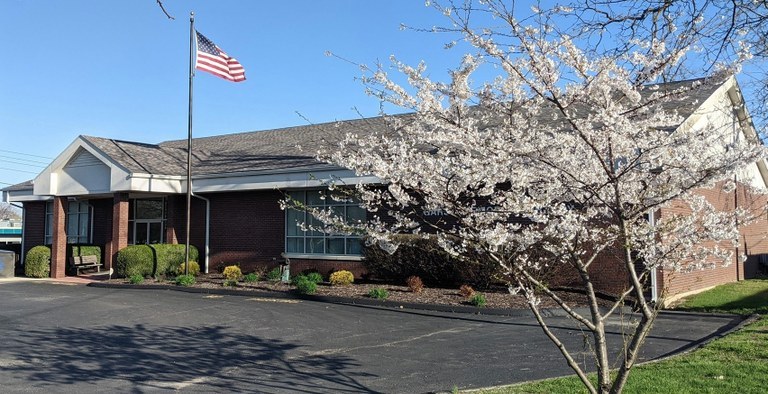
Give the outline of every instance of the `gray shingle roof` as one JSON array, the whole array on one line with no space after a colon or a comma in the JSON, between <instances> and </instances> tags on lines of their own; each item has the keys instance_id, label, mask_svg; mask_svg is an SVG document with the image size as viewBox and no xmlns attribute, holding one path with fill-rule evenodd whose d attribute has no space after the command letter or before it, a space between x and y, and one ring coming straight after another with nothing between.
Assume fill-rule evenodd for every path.
<instances>
[{"instance_id":1,"label":"gray shingle roof","mask_svg":"<svg viewBox=\"0 0 768 394\"><path fill-rule=\"evenodd\" d=\"M251 172L273 172L297 170L315 170L333 168L330 164L318 162L313 155L320 148L331 148L349 132L361 134L390 132L390 125L385 117L369 118L327 123L199 138L193 140L192 172L196 177ZM150 144L87 136L82 136L86 141L107 155L117 163L131 172L161 175L176 175L181 176L186 174L186 156L187 140L183 139ZM664 104L665 109L676 110L682 117L688 117L719 87L721 83L704 83L686 94L685 98L676 98ZM701 79L659 84L661 89L672 89L702 83ZM32 188L28 181L2 190L23 190ZM541 116L551 117L548 113Z\"/></svg>"}]
</instances>

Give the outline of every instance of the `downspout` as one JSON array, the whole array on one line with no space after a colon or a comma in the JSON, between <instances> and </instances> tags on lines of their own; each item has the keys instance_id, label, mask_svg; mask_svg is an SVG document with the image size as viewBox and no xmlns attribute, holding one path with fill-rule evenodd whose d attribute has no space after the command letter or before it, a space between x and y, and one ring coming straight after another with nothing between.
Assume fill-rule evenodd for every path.
<instances>
[{"instance_id":1,"label":"downspout","mask_svg":"<svg viewBox=\"0 0 768 394\"><path fill-rule=\"evenodd\" d=\"M658 267L654 267L650 272L651 288L651 300L654 304L658 302L658 284L657 273ZM649 224L655 233L655 212L651 211L649 214Z\"/></svg>"},{"instance_id":2,"label":"downspout","mask_svg":"<svg viewBox=\"0 0 768 394\"><path fill-rule=\"evenodd\" d=\"M22 223L21 250L19 260L22 267L24 263L25 247L25 241L26 235L25 237L26 232L25 230L26 226L25 213L25 209L23 205L20 206L13 203L8 203L11 205L21 209Z\"/></svg>"},{"instance_id":3,"label":"downspout","mask_svg":"<svg viewBox=\"0 0 768 394\"><path fill-rule=\"evenodd\" d=\"M736 260L736 278L737 282L742 280L740 277L740 269L741 271L740 262L739 247L741 239L741 232L739 228L738 215L735 215L735 221L736 229L738 233L739 243L738 241L735 248ZM734 193L734 213L738 210L739 205L738 196L738 179L736 173L734 176L734 182L735 186ZM745 249L744 253L746 253L746 239L745 242Z\"/></svg>"},{"instance_id":4,"label":"downspout","mask_svg":"<svg viewBox=\"0 0 768 394\"><path fill-rule=\"evenodd\" d=\"M204 271L205 274L209 273L209 250L210 228L210 200L194 193L191 193L191 195L204 201L205 201L206 205L205 231Z\"/></svg>"}]
</instances>

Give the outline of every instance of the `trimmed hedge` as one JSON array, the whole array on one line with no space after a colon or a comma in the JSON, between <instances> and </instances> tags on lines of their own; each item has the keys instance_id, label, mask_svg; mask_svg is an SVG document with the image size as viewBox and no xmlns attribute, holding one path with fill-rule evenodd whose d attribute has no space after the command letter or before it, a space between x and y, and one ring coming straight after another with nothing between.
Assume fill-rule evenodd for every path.
<instances>
[{"instance_id":1,"label":"trimmed hedge","mask_svg":"<svg viewBox=\"0 0 768 394\"><path fill-rule=\"evenodd\" d=\"M184 253L185 245L181 244L154 244L150 245L131 245L122 249L118 252L115 270L116 274L121 277L130 277L134 275L140 275L146 277L152 276L156 277L170 275L175 275L177 267L184 261ZM190 246L190 261L198 261L198 251L194 246Z\"/></svg>"},{"instance_id":2,"label":"trimmed hedge","mask_svg":"<svg viewBox=\"0 0 768 394\"><path fill-rule=\"evenodd\" d=\"M486 288L496 281L501 271L499 266L479 255L471 261L460 260L447 253L438 245L436 240L432 238L425 239L411 234L396 235L394 240L400 244L394 254L390 254L373 245L363 247L363 263L370 275L376 278L402 283L410 276L419 276L427 286L439 287L457 287L463 284L468 284L478 288Z\"/></svg>"},{"instance_id":3,"label":"trimmed hedge","mask_svg":"<svg viewBox=\"0 0 768 394\"><path fill-rule=\"evenodd\" d=\"M50 277L50 268L51 250L49 246L35 246L29 250L29 251L26 255L24 262L25 276L33 278L46 278Z\"/></svg>"}]
</instances>

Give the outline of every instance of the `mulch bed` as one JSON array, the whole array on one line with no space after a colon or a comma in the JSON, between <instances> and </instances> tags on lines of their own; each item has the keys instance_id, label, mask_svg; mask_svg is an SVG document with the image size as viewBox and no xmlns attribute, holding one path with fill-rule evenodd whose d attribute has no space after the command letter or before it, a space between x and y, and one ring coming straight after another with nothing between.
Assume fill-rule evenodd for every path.
<instances>
[{"instance_id":1,"label":"mulch bed","mask_svg":"<svg viewBox=\"0 0 768 394\"><path fill-rule=\"evenodd\" d=\"M425 287L418 293L413 292L406 286L382 283L356 283L346 286L332 286L326 282L318 285L316 295L324 296L343 297L354 299L369 299L368 294L373 288L385 288L389 294L388 301L408 303L417 303L441 305L463 306L470 305L468 299L461 295L458 289L438 288L431 288ZM288 293L296 291L294 286L280 282L262 281L248 283L240 282L235 286L224 286L224 279L222 275L217 273L203 274L196 277L196 283L191 287L202 288L233 289L258 292ZM528 305L523 296L510 294L506 288L499 287L477 291L486 297L486 308L511 309L527 309ZM558 295L574 307L587 306L587 298L582 294L565 291L557 291ZM549 299L541 299L540 308L558 308L557 304ZM148 279L141 283L147 285L166 284L173 284L168 280L162 281ZM607 301L600 301L603 307L611 304ZM130 283L126 280L119 279L114 281L125 283Z\"/></svg>"}]
</instances>

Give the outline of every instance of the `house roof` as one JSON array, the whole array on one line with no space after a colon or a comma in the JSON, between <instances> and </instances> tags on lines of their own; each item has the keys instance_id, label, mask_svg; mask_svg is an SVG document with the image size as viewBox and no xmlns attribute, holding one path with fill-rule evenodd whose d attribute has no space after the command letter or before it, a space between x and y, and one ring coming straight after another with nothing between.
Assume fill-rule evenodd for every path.
<instances>
[{"instance_id":1,"label":"house roof","mask_svg":"<svg viewBox=\"0 0 768 394\"><path fill-rule=\"evenodd\" d=\"M192 171L197 176L238 173L243 172L276 171L303 169L337 168L328 164L318 162L313 154L318 148L332 146L343 139L348 132L375 133L385 132L389 127L384 117L375 117L355 120L291 127L279 129L231 134L193 139ZM157 145L88 136L82 136L85 140L104 153L131 172L140 173L170 175L186 175L187 139L162 142Z\"/></svg>"},{"instance_id":2,"label":"house roof","mask_svg":"<svg viewBox=\"0 0 768 394\"><path fill-rule=\"evenodd\" d=\"M196 178L227 176L249 173L273 173L299 171L313 171L339 168L330 164L318 162L313 154L320 148L331 148L351 132L361 135L386 133L391 131L391 125L385 116L359 119L215 136L193 139L192 172ZM89 136L79 136L82 140L129 173L170 176L182 176L186 174L186 163L187 139L174 140L153 144ZM687 118L720 87L723 83L705 83L704 78L656 85L644 90L646 95L658 91L670 91L688 86L695 87L683 95L674 97L663 104L666 109L677 112L682 118ZM8 191L33 189L33 182L29 181L3 189ZM553 118L553 114L545 110L540 115L545 123ZM412 116L408 114L399 117Z\"/></svg>"}]
</instances>

